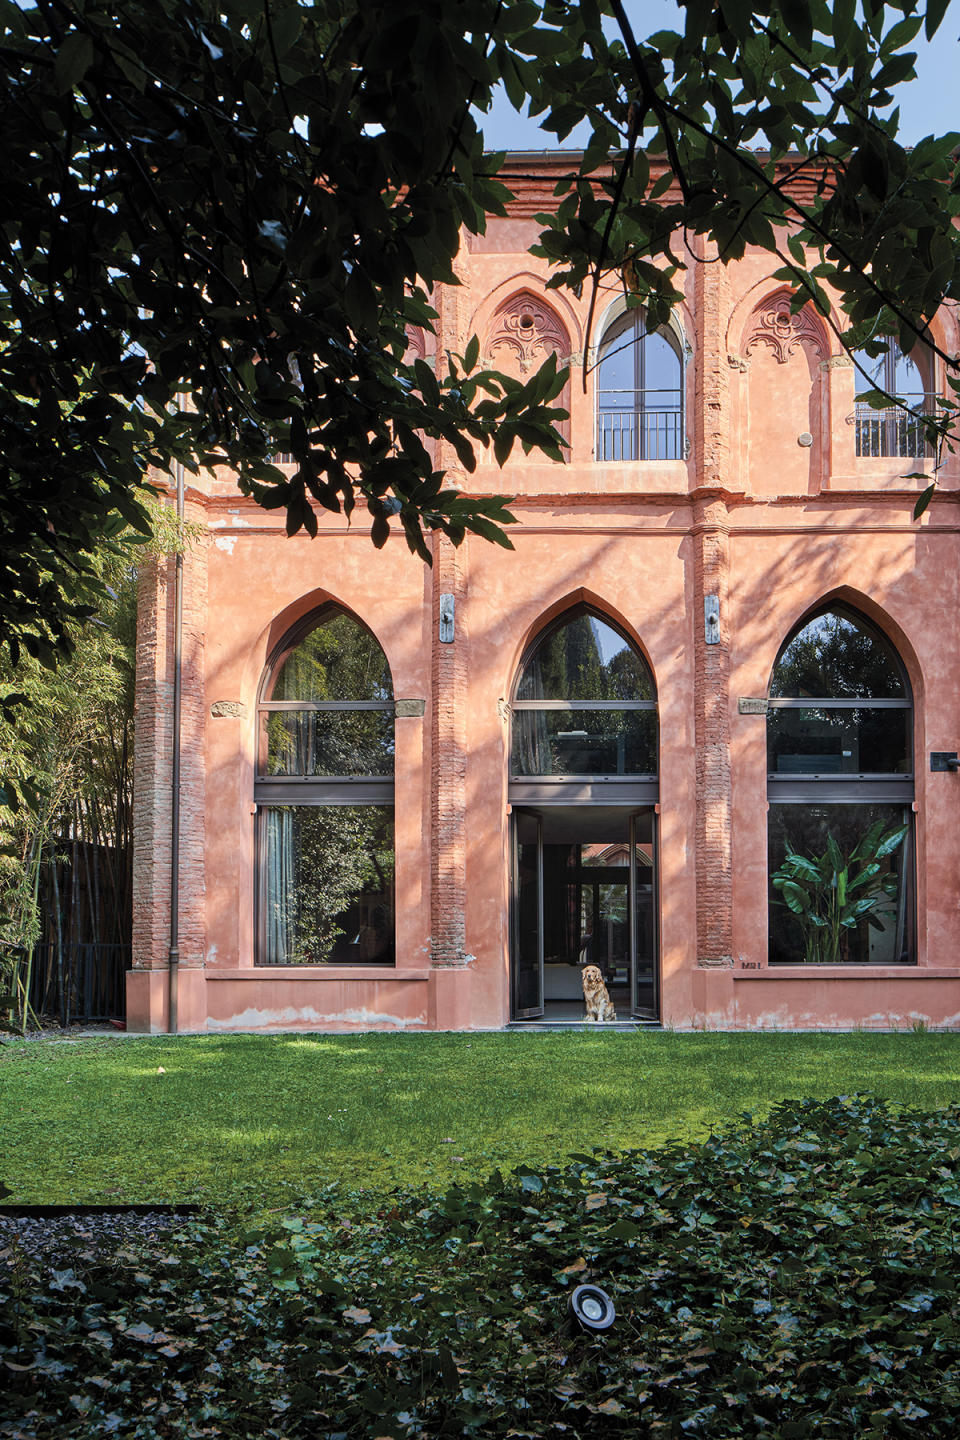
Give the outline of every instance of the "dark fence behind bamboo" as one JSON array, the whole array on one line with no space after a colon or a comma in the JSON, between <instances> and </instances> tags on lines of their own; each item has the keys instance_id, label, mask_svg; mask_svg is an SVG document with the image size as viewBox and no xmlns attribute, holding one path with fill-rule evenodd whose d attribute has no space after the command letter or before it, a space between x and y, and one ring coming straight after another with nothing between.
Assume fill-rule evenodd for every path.
<instances>
[{"instance_id":1,"label":"dark fence behind bamboo","mask_svg":"<svg viewBox=\"0 0 960 1440\"><path fill-rule=\"evenodd\" d=\"M41 871L39 901L41 928L32 961L29 998L35 1014L66 1023L118 1019L125 1017L125 972L131 961L131 852L130 813L127 794L122 789L106 814L97 795L78 800L68 820L68 831L55 840Z\"/></svg>"}]
</instances>

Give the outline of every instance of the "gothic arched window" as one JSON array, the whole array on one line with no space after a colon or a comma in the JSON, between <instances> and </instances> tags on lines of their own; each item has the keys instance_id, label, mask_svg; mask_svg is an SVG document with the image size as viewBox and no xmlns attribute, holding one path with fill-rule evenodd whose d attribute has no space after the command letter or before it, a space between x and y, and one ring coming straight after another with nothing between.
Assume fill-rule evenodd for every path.
<instances>
[{"instance_id":1,"label":"gothic arched window","mask_svg":"<svg viewBox=\"0 0 960 1440\"><path fill-rule=\"evenodd\" d=\"M275 653L265 675L258 715L258 758L255 797L258 815L258 964L392 964L394 960L394 850L393 827L394 707L391 675L383 651L371 633L344 610L331 606L295 628Z\"/></svg>"},{"instance_id":2,"label":"gothic arched window","mask_svg":"<svg viewBox=\"0 0 960 1440\"><path fill-rule=\"evenodd\" d=\"M772 963L897 963L911 960L913 923L912 804L914 797L911 696L905 671L891 643L861 615L840 603L819 609L800 623L781 650L771 677L767 720L770 906L770 958Z\"/></svg>"},{"instance_id":3,"label":"gothic arched window","mask_svg":"<svg viewBox=\"0 0 960 1440\"><path fill-rule=\"evenodd\" d=\"M884 458L926 457L933 453L918 415L934 413L936 402L932 380L932 355L923 347L916 347L920 363L912 356L904 355L894 337L886 336L886 353L871 357L864 351L855 352L854 359L858 367L855 380L855 395L856 452L859 457ZM880 391L903 402L899 405L885 405L877 409L865 398L873 391Z\"/></svg>"},{"instance_id":4,"label":"gothic arched window","mask_svg":"<svg viewBox=\"0 0 960 1440\"><path fill-rule=\"evenodd\" d=\"M647 776L656 774L656 700L652 676L641 654L610 622L585 607L546 631L537 641L522 666L514 694L511 774L514 778L552 776Z\"/></svg>"},{"instance_id":5,"label":"gothic arched window","mask_svg":"<svg viewBox=\"0 0 960 1440\"><path fill-rule=\"evenodd\" d=\"M583 1014L582 967L598 966L618 1013L657 1018L659 1011L656 885L657 821L657 703L653 674L638 649L617 625L582 603L564 613L538 635L523 660L513 692L509 798L512 814L512 963L513 1015L518 1019Z\"/></svg>"},{"instance_id":6,"label":"gothic arched window","mask_svg":"<svg viewBox=\"0 0 960 1440\"><path fill-rule=\"evenodd\" d=\"M684 457L683 394L683 367L680 338L667 326L647 332L645 310L629 310L608 326L600 346L598 372L597 459L604 461L672 460Z\"/></svg>"}]
</instances>

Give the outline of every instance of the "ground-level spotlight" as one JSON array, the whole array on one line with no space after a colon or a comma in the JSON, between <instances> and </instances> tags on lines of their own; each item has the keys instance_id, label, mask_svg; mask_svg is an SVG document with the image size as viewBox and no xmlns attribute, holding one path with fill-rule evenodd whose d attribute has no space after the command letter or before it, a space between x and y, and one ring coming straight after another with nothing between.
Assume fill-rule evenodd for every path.
<instances>
[{"instance_id":1,"label":"ground-level spotlight","mask_svg":"<svg viewBox=\"0 0 960 1440\"><path fill-rule=\"evenodd\" d=\"M616 1312L612 1299L602 1288L592 1285L582 1285L575 1288L569 1298L568 1307L571 1317L583 1330L591 1332L604 1332L612 1326L616 1318Z\"/></svg>"}]
</instances>

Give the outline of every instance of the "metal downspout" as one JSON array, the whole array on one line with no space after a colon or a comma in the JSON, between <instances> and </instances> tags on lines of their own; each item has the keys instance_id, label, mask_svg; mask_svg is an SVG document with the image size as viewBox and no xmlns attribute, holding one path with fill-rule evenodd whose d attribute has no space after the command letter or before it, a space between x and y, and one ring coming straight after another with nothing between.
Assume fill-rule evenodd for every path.
<instances>
[{"instance_id":1,"label":"metal downspout","mask_svg":"<svg viewBox=\"0 0 960 1440\"><path fill-rule=\"evenodd\" d=\"M175 1035L178 1031L179 915L181 745L183 586L183 562L182 537L184 514L184 468L180 461L175 463L177 533L177 549L175 554L173 715L171 788L172 792L171 821L170 920L170 940L168 952L168 1032Z\"/></svg>"}]
</instances>

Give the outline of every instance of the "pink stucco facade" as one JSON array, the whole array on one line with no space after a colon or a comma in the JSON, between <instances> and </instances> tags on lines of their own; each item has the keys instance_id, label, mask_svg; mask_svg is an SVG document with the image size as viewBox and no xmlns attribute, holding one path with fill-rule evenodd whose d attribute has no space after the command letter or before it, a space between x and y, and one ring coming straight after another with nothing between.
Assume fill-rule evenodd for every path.
<instances>
[{"instance_id":1,"label":"pink stucco facade","mask_svg":"<svg viewBox=\"0 0 960 1440\"><path fill-rule=\"evenodd\" d=\"M583 390L580 367L623 304L613 289L604 295L594 336L585 336L588 299L545 289L546 267L528 254L550 186L524 185L510 216L464 246L457 264L463 284L438 294L438 340L421 345L428 360L479 335L483 354L502 368L535 366L551 349L571 358L569 460L562 465L517 452L502 471L485 456L462 488L515 495L512 553L471 537L458 550L437 541L432 569L411 556L399 531L376 553L363 526L323 512L317 538L285 536L282 517L241 498L225 473L188 489L188 513L205 532L185 557L178 1028L188 1030L503 1027L511 1018L511 801L508 770L513 685L524 653L548 622L580 602L610 619L644 656L655 681L659 722L656 927L659 1020L676 1028L957 1027L960 1015L960 774L930 771L929 752L960 749L960 669L951 621L960 604L959 463L950 455L939 470L937 495L919 523L911 515L930 461L856 456L853 369L831 330L805 311L785 322L770 257L752 253L728 269L689 258L677 320L683 355L685 445L679 459L600 460L594 368ZM802 616L833 598L860 613L894 645L912 689L915 873L910 964L769 965L767 746L763 699L779 650ZM398 703L395 725L395 966L257 965L255 780L258 694L270 654L297 621L332 600L357 617L384 647ZM143 579L138 652L134 960L128 979L128 1028L153 1032L168 1028L172 564ZM957 316L938 316L934 333L945 352L960 351ZM455 597L454 643L439 641L440 595ZM717 597L717 643L705 640L704 597Z\"/></svg>"}]
</instances>

